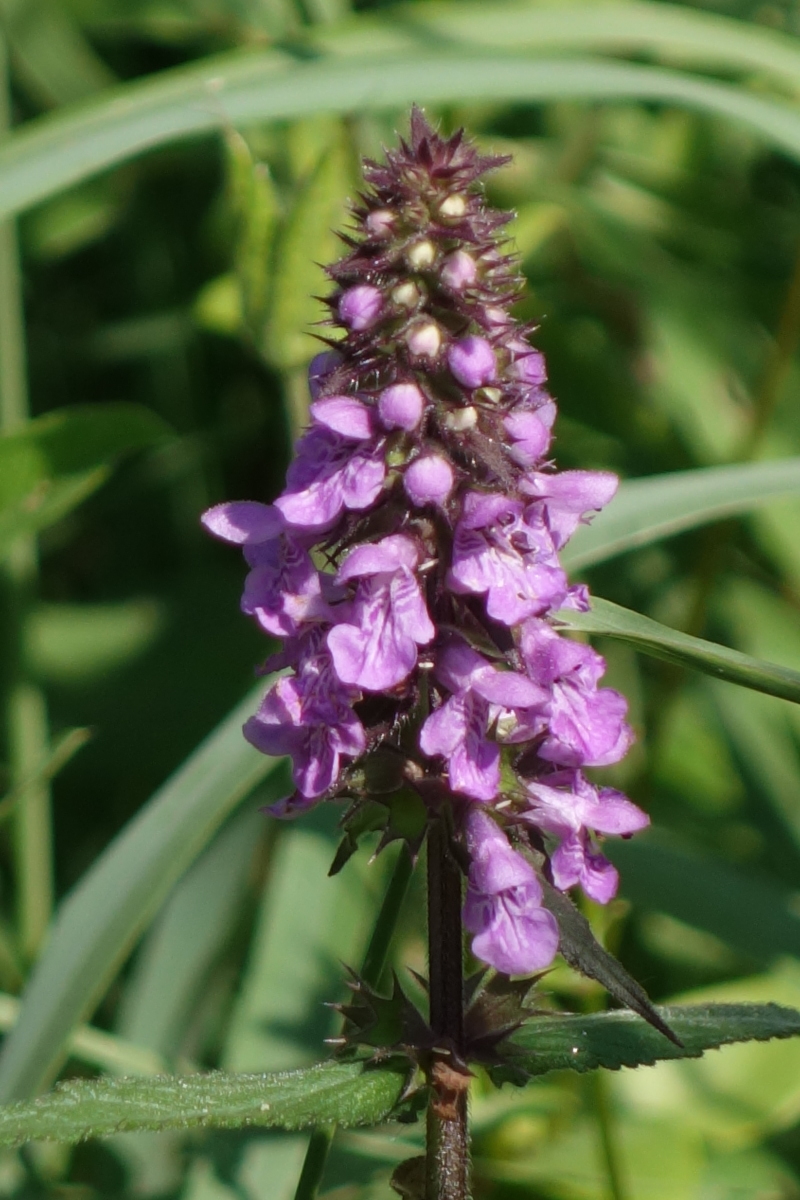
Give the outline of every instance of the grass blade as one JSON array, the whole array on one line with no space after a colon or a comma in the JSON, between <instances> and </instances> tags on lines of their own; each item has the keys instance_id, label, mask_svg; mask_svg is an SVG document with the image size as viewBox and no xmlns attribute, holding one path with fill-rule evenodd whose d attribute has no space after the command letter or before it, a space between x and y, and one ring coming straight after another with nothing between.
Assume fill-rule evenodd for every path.
<instances>
[{"instance_id":1,"label":"grass blade","mask_svg":"<svg viewBox=\"0 0 800 1200\"><path fill-rule=\"evenodd\" d=\"M557 615L559 623L567 629L606 636L625 642L642 652L675 664L688 667L727 681L800 704L800 672L760 660L726 647L673 630L647 617L597 597L592 597L592 609L585 614L562 609Z\"/></svg>"},{"instance_id":2,"label":"grass blade","mask_svg":"<svg viewBox=\"0 0 800 1200\"><path fill-rule=\"evenodd\" d=\"M30 1096L54 1073L62 1059L66 1040L74 1026L87 1016L102 995L114 973L183 871L194 861L233 807L279 765L257 752L242 739L241 724L254 709L264 689L263 683L255 694L249 695L213 732L107 848L61 905L44 951L25 990L20 1021L4 1045L0 1061L0 1096L6 1101Z\"/></svg>"},{"instance_id":3,"label":"grass blade","mask_svg":"<svg viewBox=\"0 0 800 1200\"><path fill-rule=\"evenodd\" d=\"M579 527L562 555L563 562L571 571L605 561L621 553L698 526L747 512L771 499L800 492L800 458L689 470L623 482L613 502L588 525Z\"/></svg>"},{"instance_id":4,"label":"grass blade","mask_svg":"<svg viewBox=\"0 0 800 1200\"><path fill-rule=\"evenodd\" d=\"M97 100L33 121L0 148L0 219L23 210L65 188L159 145L236 125L298 117L318 112L341 113L385 110L417 103L468 101L543 102L567 98L590 101L636 99L674 104L736 120L794 159L800 157L800 113L788 105L748 93L738 88L673 71L631 64L581 59L539 60L529 55L437 52L421 48L404 55L298 61L283 53L242 52L205 59L198 65L178 68L116 89Z\"/></svg>"}]
</instances>

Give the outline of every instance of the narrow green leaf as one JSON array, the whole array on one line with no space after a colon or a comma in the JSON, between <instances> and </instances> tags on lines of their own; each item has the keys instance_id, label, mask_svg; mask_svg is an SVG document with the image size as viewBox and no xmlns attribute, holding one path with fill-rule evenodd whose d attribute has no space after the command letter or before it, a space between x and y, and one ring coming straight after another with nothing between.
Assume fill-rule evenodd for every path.
<instances>
[{"instance_id":1,"label":"narrow green leaf","mask_svg":"<svg viewBox=\"0 0 800 1200\"><path fill-rule=\"evenodd\" d=\"M388 1063L374 1069L355 1063L325 1063L303 1070L271 1074L234 1074L218 1072L177 1077L164 1076L68 1082L34 1101L0 1108L0 1146L41 1139L70 1142L127 1131L202 1128L228 1128L258 1127L297 1130L335 1121L345 1127L379 1123L387 1117L401 1096L407 1074L407 1064Z\"/></svg>"},{"instance_id":2,"label":"narrow green leaf","mask_svg":"<svg viewBox=\"0 0 800 1200\"><path fill-rule=\"evenodd\" d=\"M277 768L278 763L258 753L242 739L241 725L256 707L264 688L263 683L218 726L106 849L60 906L44 951L23 994L23 1008L19 1023L7 1040L0 1056L0 1096L5 1101L32 1095L58 1068L70 1030L90 1013L128 952L185 869L194 861L234 806Z\"/></svg>"},{"instance_id":3,"label":"narrow green leaf","mask_svg":"<svg viewBox=\"0 0 800 1200\"><path fill-rule=\"evenodd\" d=\"M618 554L711 522L750 511L774 498L800 493L800 458L691 470L623 482L611 504L588 525L579 527L561 556L566 567L573 570L607 560Z\"/></svg>"},{"instance_id":4,"label":"narrow green leaf","mask_svg":"<svg viewBox=\"0 0 800 1200\"><path fill-rule=\"evenodd\" d=\"M531 1075L541 1075L553 1070L567 1069L583 1072L602 1067L613 1069L653 1064L659 1060L698 1057L707 1050L736 1042L792 1037L800 1034L800 1011L772 1004L708 1004L693 1006L660 1006L657 1010L663 1020L678 1034L684 1046L675 1045L633 1013L617 1011L586 1015L558 1014L537 1016L527 1021L501 1044L500 1051L504 1062Z\"/></svg>"},{"instance_id":5,"label":"narrow green leaf","mask_svg":"<svg viewBox=\"0 0 800 1200\"><path fill-rule=\"evenodd\" d=\"M791 909L789 896L772 883L752 877L718 858L699 854L654 830L643 836L606 843L605 851L620 871L622 895L642 910L665 913L693 927L714 935L740 953L767 965L780 956L792 955L800 959L800 920Z\"/></svg>"},{"instance_id":6,"label":"narrow green leaf","mask_svg":"<svg viewBox=\"0 0 800 1200\"><path fill-rule=\"evenodd\" d=\"M428 43L406 54L300 61L280 52L242 52L205 59L200 63L163 72L154 78L127 84L71 111L37 119L6 140L0 152L0 218L16 213L67 187L156 146L234 125L293 118L319 112L380 111L418 103L509 101L518 103L570 99L591 101L636 99L669 103L734 119L765 139L767 143L795 158L800 157L800 114L794 108L732 86L673 71L627 63L574 59L542 60L530 55L443 51L431 53Z\"/></svg>"},{"instance_id":7,"label":"narrow green leaf","mask_svg":"<svg viewBox=\"0 0 800 1200\"><path fill-rule=\"evenodd\" d=\"M727 647L673 630L647 617L597 597L593 597L591 611L584 613L562 610L557 614L558 622L566 629L610 637L627 643L642 652L669 662L701 671L717 678L785 699L800 703L800 672L756 659Z\"/></svg>"},{"instance_id":8,"label":"narrow green leaf","mask_svg":"<svg viewBox=\"0 0 800 1200\"><path fill-rule=\"evenodd\" d=\"M793 37L752 23L665 3L562 3L555 5L495 2L490 6L480 2L405 4L390 7L380 14L359 14L357 19L331 30L314 31L313 43L328 53L342 54L401 52L413 46L423 46L433 38L443 45L515 50L527 49L541 54L556 51L575 53L596 52L658 54L709 69L746 69L769 75L795 89L800 88L800 51Z\"/></svg>"},{"instance_id":9,"label":"narrow green leaf","mask_svg":"<svg viewBox=\"0 0 800 1200\"><path fill-rule=\"evenodd\" d=\"M0 554L18 537L36 532L63 516L105 481L109 464L122 454L152 445L168 435L168 427L155 413L141 405L125 403L111 403L102 405L70 407L47 414L0 438Z\"/></svg>"}]
</instances>

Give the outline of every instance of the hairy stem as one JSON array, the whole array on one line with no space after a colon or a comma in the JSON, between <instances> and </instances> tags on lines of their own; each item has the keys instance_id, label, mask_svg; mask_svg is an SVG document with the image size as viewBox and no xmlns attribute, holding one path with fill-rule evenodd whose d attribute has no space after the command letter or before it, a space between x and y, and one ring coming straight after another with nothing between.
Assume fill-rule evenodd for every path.
<instances>
[{"instance_id":1,"label":"hairy stem","mask_svg":"<svg viewBox=\"0 0 800 1200\"><path fill-rule=\"evenodd\" d=\"M458 1069L462 1057L464 1036L463 1003L463 945L461 920L462 875L450 849L450 833L442 817L431 821L428 836L428 923L430 1002L430 1025L437 1041L430 1069L431 1098L427 1117L426 1200L467 1200L469 1193L469 1154L466 1087L469 1077Z\"/></svg>"},{"instance_id":2,"label":"hairy stem","mask_svg":"<svg viewBox=\"0 0 800 1200\"><path fill-rule=\"evenodd\" d=\"M401 848L366 950L360 972L361 979L371 987L377 986L386 963L393 934L413 872L413 863L405 843ZM295 1200L314 1200L323 1175L336 1127L332 1125L315 1130L310 1140L295 1194Z\"/></svg>"}]
</instances>

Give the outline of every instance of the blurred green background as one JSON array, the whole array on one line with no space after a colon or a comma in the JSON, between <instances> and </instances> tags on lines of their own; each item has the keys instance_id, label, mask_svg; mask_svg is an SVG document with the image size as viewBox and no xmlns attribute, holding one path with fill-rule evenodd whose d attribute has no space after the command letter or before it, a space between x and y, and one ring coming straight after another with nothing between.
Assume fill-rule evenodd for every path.
<instances>
[{"instance_id":1,"label":"blurred green background","mask_svg":"<svg viewBox=\"0 0 800 1200\"><path fill-rule=\"evenodd\" d=\"M127 896L125 922L108 928L102 958L82 957L74 927L62 927L49 1001L67 1025L18 1094L53 1075L73 1012L93 1021L69 1042L68 1072L278 1068L316 1061L333 1021L321 1001L340 998L341 960L357 962L388 872L359 854L334 881L325 876L336 844L335 811L279 828L256 811L282 784L274 772L254 795L258 772L210 816L193 813L196 779L172 797L184 823L164 839L163 885L133 892L127 857L100 858L127 823L247 691L269 644L237 610L244 569L238 555L201 535L198 513L223 498L274 498L306 405L305 376L325 282L318 264L334 258L362 157L393 143L414 98L448 131L464 123L486 149L513 154L513 165L489 181L490 201L517 211L512 229L531 287L519 315L537 322L558 406L558 465L611 468L626 477L800 454L800 9L794 1L717 0L705 6L400 3L336 0L1 0L8 151L0 144L0 196L30 169L0 234L0 528L4 726L0 804L0 1029L11 1028L24 982L41 951L53 906L103 861L106 896ZM667 666L608 641L609 681L628 695L639 742L612 778L653 815L653 831L612 851L624 877L619 899L592 914L596 929L657 1001L686 996L800 1002L800 714L794 705ZM731 1047L698 1061L590 1078L552 1076L521 1091L475 1082L475 1196L504 1200L708 1200L800 1198L800 1044ZM800 668L800 500L788 500L627 553L584 573L596 592L669 625ZM306 1138L245 1131L236 1135L127 1135L70 1149L42 1144L0 1156L0 1195L12 1197L180 1197L184 1200L290 1200ZM417 1128L400 1128L339 1136L321 1192L341 1200L387 1197L391 1169L420 1142ZM116 150L114 87L166 73L172 83L138 96L209 131L184 140L141 127L137 154ZM263 60L266 72L301 78L300 99L237 118L222 80ZM416 881L404 911L394 961L424 969L423 891ZM604 1006L602 991L559 966L545 982L553 1003L577 1009ZM550 94L518 90L501 54L554 64ZM346 90L385 54L394 72L388 99L367 87L356 105ZM486 77L446 84L453 53L464 38ZM729 120L705 85L753 107ZM69 167L101 132L108 138L93 167ZM174 69L209 66L195 93ZM47 113L40 142L13 143ZM235 720L225 743L241 754ZM37 1054L34 1013L27 1055Z\"/></svg>"}]
</instances>

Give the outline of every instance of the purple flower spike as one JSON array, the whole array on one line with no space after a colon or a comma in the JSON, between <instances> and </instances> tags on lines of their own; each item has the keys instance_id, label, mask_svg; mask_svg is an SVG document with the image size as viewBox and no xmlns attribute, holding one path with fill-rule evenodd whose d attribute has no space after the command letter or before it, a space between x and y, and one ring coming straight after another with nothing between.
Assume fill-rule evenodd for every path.
<instances>
[{"instance_id":1,"label":"purple flower spike","mask_svg":"<svg viewBox=\"0 0 800 1200\"><path fill-rule=\"evenodd\" d=\"M412 383L399 383L384 389L380 394L378 400L378 412L381 423L387 429L400 429L410 432L417 428L421 421L425 405L425 398L417 385Z\"/></svg>"},{"instance_id":2,"label":"purple flower spike","mask_svg":"<svg viewBox=\"0 0 800 1200\"><path fill-rule=\"evenodd\" d=\"M340 584L359 579L353 604L346 621L335 626L328 635L328 644L339 679L344 683L360 687L367 691L381 691L400 684L416 666L418 646L431 642L436 631L429 617L421 591L413 572L419 561L419 550L414 541L403 535L392 535L379 543L357 546L344 561L337 578Z\"/></svg>"},{"instance_id":3,"label":"purple flower spike","mask_svg":"<svg viewBox=\"0 0 800 1200\"><path fill-rule=\"evenodd\" d=\"M448 351L447 358L451 372L464 387L474 389L489 383L496 378L496 359L493 349L486 339L476 336L469 336L451 345Z\"/></svg>"},{"instance_id":4,"label":"purple flower spike","mask_svg":"<svg viewBox=\"0 0 800 1200\"><path fill-rule=\"evenodd\" d=\"M272 505L241 501L209 509L202 522L214 536L242 547L249 569L241 605L268 634L286 639L260 670L284 671L246 727L246 737L267 754L290 754L297 791L273 811L291 817L321 799L367 801L372 773L354 761L374 752L396 761L402 780L461 843L453 859L470 865L464 916L477 957L501 971L526 975L550 964L559 942L555 918L543 906L540 870L561 890L577 886L602 903L616 892L618 874L600 851L603 837L637 834L648 818L619 792L586 781L580 769L616 763L633 740L622 695L599 684L606 664L594 650L560 633L555 615L560 607L589 608L585 585L569 585L558 555L579 524L612 500L617 478L604 471L558 471L549 459L556 408L546 389L546 361L529 340L535 329L516 320L511 307L522 296L524 279L504 237L507 215L489 208L479 180L502 159L482 157L462 133L441 139L415 108L408 138L380 162L367 162L343 256L328 268L330 320L340 336L309 365L310 427L298 443L283 492ZM514 848L520 833L529 834L537 866Z\"/></svg>"},{"instance_id":5,"label":"purple flower spike","mask_svg":"<svg viewBox=\"0 0 800 1200\"><path fill-rule=\"evenodd\" d=\"M528 975L549 966L556 954L559 940L558 926L552 914L542 907L542 889L530 864L510 846L504 834L491 818L474 808L467 817L466 842L471 859L463 917L466 928L473 933L472 950L476 957L498 970L512 975Z\"/></svg>"},{"instance_id":6,"label":"purple flower spike","mask_svg":"<svg viewBox=\"0 0 800 1200\"><path fill-rule=\"evenodd\" d=\"M365 284L352 287L341 294L338 303L338 314L342 323L351 330L358 332L368 329L376 322L380 315L383 305L383 298L381 292L374 286Z\"/></svg>"},{"instance_id":7,"label":"purple flower spike","mask_svg":"<svg viewBox=\"0 0 800 1200\"><path fill-rule=\"evenodd\" d=\"M448 461L440 455L428 454L421 457L411 464L406 470L403 481L405 490L409 498L415 506L420 507L430 504L443 505L451 493L454 485L453 469Z\"/></svg>"}]
</instances>

